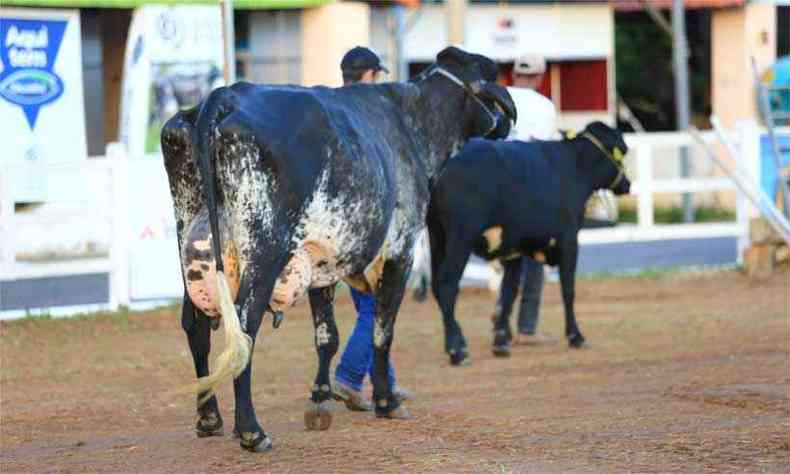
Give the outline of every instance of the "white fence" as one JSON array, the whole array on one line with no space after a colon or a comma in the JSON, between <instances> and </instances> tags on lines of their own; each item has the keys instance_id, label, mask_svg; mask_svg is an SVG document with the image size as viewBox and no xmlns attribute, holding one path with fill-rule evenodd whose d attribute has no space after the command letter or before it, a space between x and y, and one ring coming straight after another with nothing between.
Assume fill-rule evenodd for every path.
<instances>
[{"instance_id":1,"label":"white fence","mask_svg":"<svg viewBox=\"0 0 790 474\"><path fill-rule=\"evenodd\" d=\"M6 194L9 180L14 179L15 168L6 166L0 172L0 283L47 277L68 277L93 273L106 273L109 277L109 297L101 307L111 309L142 300L180 297L182 290L171 205L165 172L159 157L128 159L121 144L110 144L107 149L107 156L50 167L48 171L48 202L81 202L86 205L79 211L53 217L51 222L36 222L38 230L23 224L24 217L14 214L14 205ZM739 241L738 253L745 246L748 233L748 220L756 211L738 194L737 222L671 225L655 225L653 213L654 193L693 193L737 189L729 178L655 179L653 171L656 148L692 145L690 135L677 133L626 134L629 147L628 174L636 174L631 193L636 194L638 223L634 225L620 225L614 228L583 230L579 238L582 244L591 244L713 237L736 237ZM58 239L57 226L80 226L83 221L97 222L97 218L107 224L107 255L100 258L43 263L19 262L16 257L16 249L31 233L52 231L49 237L55 243ZM754 125L740 127L738 132L743 166L755 180L759 173L759 130ZM0 319L18 316L25 313L18 311L0 312ZM706 134L706 139L712 142L714 136Z\"/></svg>"},{"instance_id":2,"label":"white fence","mask_svg":"<svg viewBox=\"0 0 790 474\"><path fill-rule=\"evenodd\" d=\"M738 260L742 259L742 249L748 245L748 223L750 218L756 215L756 210L738 190L735 184L730 178L720 175L704 178L697 177L685 178L657 179L654 174L657 148L676 148L686 146L692 149L698 146L689 133L671 132L656 132L639 134L625 134L625 140L629 146L628 173L632 178L631 194L636 196L637 223L633 225L621 224L614 228L586 229L580 232L580 243L593 244L674 239L686 239L720 237L734 237L738 239ZM737 193L735 222L679 224L656 224L654 217L654 199L656 193L700 193L713 191L731 191ZM759 149L760 130L751 122L738 125L736 137L741 152L739 165L753 179L758 182L760 162ZM708 145L714 145L715 136L713 132L706 132L701 134ZM703 153L691 153L694 159L707 160Z\"/></svg>"},{"instance_id":3,"label":"white fence","mask_svg":"<svg viewBox=\"0 0 790 474\"><path fill-rule=\"evenodd\" d=\"M10 181L26 171L23 166L3 166L0 170L0 297L4 295L2 285L28 283L32 289L39 285L46 291L54 286L62 293L62 279L72 279L99 274L107 277L106 299L99 303L92 301L75 309L88 311L117 308L131 303L144 304L179 297L183 291L178 259L172 206L165 172L160 155L152 155L130 159L121 144L109 144L105 156L46 167L47 181L47 212L14 213L14 203L8 194ZM95 249L87 254L63 246L64 241L73 243L75 238L89 241ZM17 317L26 313L29 309L0 311L0 319ZM29 307L30 312L49 311L50 306ZM50 250L40 251L41 242L47 243ZM25 295L25 299L36 301L36 295ZM52 300L39 293L43 301Z\"/></svg>"},{"instance_id":4,"label":"white fence","mask_svg":"<svg viewBox=\"0 0 790 474\"><path fill-rule=\"evenodd\" d=\"M75 276L105 272L109 277L107 308L116 308L129 303L128 273L122 269L128 268L127 215L119 210L128 208L128 193L120 191L126 189L128 162L125 158L123 146L111 143L107 148L107 156L100 159L67 162L46 167L47 203L72 204L67 212L39 218L32 223L22 215L15 215L14 208L15 204L8 194L10 181L20 174L26 172L24 165L7 165L0 169L0 272L0 285L4 282L62 276ZM96 231L108 240L102 256L70 260L56 258L53 262L17 261L16 252L23 241L31 239L58 241L58 230L70 227L83 225L85 221L99 222L104 226Z\"/></svg>"}]
</instances>

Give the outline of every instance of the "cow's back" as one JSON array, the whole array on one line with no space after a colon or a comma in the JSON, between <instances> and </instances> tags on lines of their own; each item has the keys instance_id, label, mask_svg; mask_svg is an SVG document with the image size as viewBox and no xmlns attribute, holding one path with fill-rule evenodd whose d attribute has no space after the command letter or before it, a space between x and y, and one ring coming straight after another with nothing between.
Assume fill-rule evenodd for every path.
<instances>
[{"instance_id":1,"label":"cow's back","mask_svg":"<svg viewBox=\"0 0 790 474\"><path fill-rule=\"evenodd\" d=\"M417 146L412 140L394 97L397 86L351 87L342 89L254 86L239 87L239 106L235 112L245 129L251 132L259 149L263 151L260 164L270 180L268 199L272 216L283 216L286 222L272 223L272 227L291 231L289 248L298 248L308 243L318 244L337 262L337 274L359 273L375 256L390 234L396 207L409 208L408 200L421 195L427 203L427 177L421 189L414 182ZM418 210L405 209L399 212L409 214L406 220L420 221L424 207ZM229 176L225 187L233 186L234 176Z\"/></svg>"},{"instance_id":2,"label":"cow's back","mask_svg":"<svg viewBox=\"0 0 790 474\"><path fill-rule=\"evenodd\" d=\"M448 162L439 180L431 202L431 214L444 221L444 225L467 227L460 231L476 234L475 253L488 258L502 256L519 247L537 245L562 232L563 190L567 175L572 172L570 151L564 143L536 141L528 142L480 140L473 140ZM490 245L482 234L492 229L497 236L497 252L486 252Z\"/></svg>"}]
</instances>

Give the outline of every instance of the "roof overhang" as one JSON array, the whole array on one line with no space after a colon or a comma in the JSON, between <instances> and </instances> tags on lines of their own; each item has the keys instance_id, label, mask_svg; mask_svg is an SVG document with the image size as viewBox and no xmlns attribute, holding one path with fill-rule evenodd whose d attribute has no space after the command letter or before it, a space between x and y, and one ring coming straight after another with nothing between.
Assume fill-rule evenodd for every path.
<instances>
[{"instance_id":1,"label":"roof overhang","mask_svg":"<svg viewBox=\"0 0 790 474\"><path fill-rule=\"evenodd\" d=\"M684 0L685 9L716 9L738 7L745 5L748 0ZM625 12L632 12L644 10L646 8L644 0L612 0L616 11ZM673 4L673 0L648 0L653 7L660 9L671 9Z\"/></svg>"},{"instance_id":2,"label":"roof overhang","mask_svg":"<svg viewBox=\"0 0 790 474\"><path fill-rule=\"evenodd\" d=\"M134 8L148 4L163 5L218 4L218 0L161 0L157 1L143 0L2 0L3 6L36 7L60 7L83 8ZM234 9L298 9L314 7L335 2L337 0L234 0Z\"/></svg>"}]
</instances>

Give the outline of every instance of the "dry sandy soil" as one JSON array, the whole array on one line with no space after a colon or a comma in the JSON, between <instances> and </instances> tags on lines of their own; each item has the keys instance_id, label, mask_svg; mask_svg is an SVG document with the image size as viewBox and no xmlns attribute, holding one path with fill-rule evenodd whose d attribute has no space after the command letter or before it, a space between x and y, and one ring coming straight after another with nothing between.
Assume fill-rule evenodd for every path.
<instances>
[{"instance_id":1,"label":"dry sandy soil","mask_svg":"<svg viewBox=\"0 0 790 474\"><path fill-rule=\"evenodd\" d=\"M579 281L577 299L580 324L592 348L573 351L563 344L537 348L516 347L510 359L494 359L489 350L489 316L495 298L483 290L465 290L457 309L470 343L473 361L470 367L452 368L442 352L441 326L436 303L404 302L393 352L400 382L418 395L409 405L414 420L389 421L337 407L332 427L326 432L307 432L303 426L303 410L316 365L307 305L298 306L275 333L267 320L254 357L254 396L260 421L276 443L273 451L265 454L244 453L229 436L197 440L192 430L195 421L193 397L178 390L192 381L193 369L176 308L139 314L72 320L29 320L0 324L2 352L2 447L0 472L17 472L322 472L790 472L790 274L779 275L767 282L753 283L735 271L701 274L679 274ZM562 311L557 284L547 284L542 328L555 335L562 335ZM340 295L336 310L342 334L349 334L355 317L348 297ZM232 416L231 384L225 383L219 394L228 433ZM222 339L214 335L216 353Z\"/></svg>"}]
</instances>

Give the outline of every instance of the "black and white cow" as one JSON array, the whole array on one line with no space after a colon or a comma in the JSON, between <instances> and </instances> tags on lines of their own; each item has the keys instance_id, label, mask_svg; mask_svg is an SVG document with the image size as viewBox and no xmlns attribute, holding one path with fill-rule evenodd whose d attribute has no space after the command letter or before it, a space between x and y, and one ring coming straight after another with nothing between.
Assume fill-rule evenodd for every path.
<instances>
[{"instance_id":1,"label":"black and white cow","mask_svg":"<svg viewBox=\"0 0 790 474\"><path fill-rule=\"evenodd\" d=\"M257 421L250 393L250 358L253 342L266 312L281 317L282 311L308 292L314 321L318 371L304 419L309 429L326 429L332 421L327 402L332 396L328 369L339 343L332 307L335 283L341 280L376 297L374 397L376 416L390 418L408 417L408 411L393 397L386 377L394 323L405 289L414 240L424 224L429 197L429 185L444 162L473 136L505 137L515 117L515 107L506 90L495 83L497 67L490 59L448 47L437 56L437 62L413 82L331 88L273 87L240 83L216 90L195 109L178 114L163 127L162 144L175 207L180 250L187 293L184 298L182 325L187 334L198 377L198 437L221 433L222 423L213 389L223 378L235 377L235 431L245 449L263 452L272 443ZM228 341L209 376L208 363L210 321L206 316L221 316ZM214 255L224 256L215 263Z\"/></svg>"},{"instance_id":2,"label":"black and white cow","mask_svg":"<svg viewBox=\"0 0 790 474\"><path fill-rule=\"evenodd\" d=\"M600 122L593 122L576 138L559 141L499 141L476 139L467 144L460 153L448 161L435 187L428 212L432 267L432 289L442 312L445 332L445 349L453 365L459 365L468 359L467 344L455 316L455 305L461 277L471 252L488 260L504 259L505 275L502 283L503 306L495 324L494 353L508 355L511 337L509 316L519 284L522 255L544 255L547 264L559 266L566 322L566 335L572 347L581 347L585 341L576 323L573 304L578 244L577 235L582 225L586 201L595 190L609 188L619 195L629 193L630 183L624 174L622 161L627 149L620 132Z\"/></svg>"}]
</instances>

